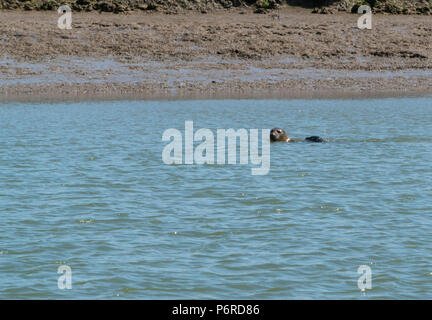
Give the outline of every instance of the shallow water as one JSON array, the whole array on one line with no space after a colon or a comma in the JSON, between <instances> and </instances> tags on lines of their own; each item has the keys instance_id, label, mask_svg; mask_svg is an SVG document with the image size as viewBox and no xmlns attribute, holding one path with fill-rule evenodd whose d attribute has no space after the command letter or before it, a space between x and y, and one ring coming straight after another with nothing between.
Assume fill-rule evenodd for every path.
<instances>
[{"instance_id":1,"label":"shallow water","mask_svg":"<svg viewBox=\"0 0 432 320\"><path fill-rule=\"evenodd\" d=\"M180 64L176 62L164 64L154 61L144 63L134 61L120 62L111 57L102 60L73 58L51 60L48 67L46 63L42 62L36 63L20 62L10 58L0 61L0 69L4 68L0 82L1 86L14 85L22 85L44 83L88 83L90 79L92 83L129 83L153 81L156 73L163 79L164 84L171 86L178 82L195 82L206 83L236 80L249 82L268 81L280 82L285 80L300 79L316 80L321 79L339 79L352 78L389 79L397 77L408 79L419 77L432 77L432 70L409 69L396 71L373 71L339 70L335 70L311 68L298 68L295 59L287 58L280 60L267 60L276 67L268 68L252 67L239 60L222 60L216 57L207 58L204 66L202 61L197 61Z\"/></svg>"},{"instance_id":2,"label":"shallow water","mask_svg":"<svg viewBox=\"0 0 432 320\"><path fill-rule=\"evenodd\" d=\"M36 104L13 103L0 105L0 231L0 299L144 298L293 299L388 299L393 298L432 299L431 219L432 102L431 98L367 100L236 100L149 102L138 101ZM161 141L162 133L169 128L184 130L184 120L194 120L195 129L283 127L294 139L317 134L330 140L324 144L271 144L271 171L265 176L251 176L251 165L165 165L160 158L166 142ZM372 271L372 289L361 292L357 285L359 265L368 265ZM72 270L72 290L59 290L57 268L67 264Z\"/></svg>"}]
</instances>

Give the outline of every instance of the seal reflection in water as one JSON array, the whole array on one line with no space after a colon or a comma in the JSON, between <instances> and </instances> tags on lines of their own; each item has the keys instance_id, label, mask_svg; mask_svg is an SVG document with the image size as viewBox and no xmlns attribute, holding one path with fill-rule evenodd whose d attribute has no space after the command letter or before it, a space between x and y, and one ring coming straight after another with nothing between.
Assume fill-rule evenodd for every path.
<instances>
[{"instance_id":1,"label":"seal reflection in water","mask_svg":"<svg viewBox=\"0 0 432 320\"><path fill-rule=\"evenodd\" d=\"M280 128L273 128L270 132L270 138L271 142L296 142L288 136L284 130ZM306 137L304 141L309 142L322 143L326 141L322 138L318 136L309 136L311 137Z\"/></svg>"}]
</instances>

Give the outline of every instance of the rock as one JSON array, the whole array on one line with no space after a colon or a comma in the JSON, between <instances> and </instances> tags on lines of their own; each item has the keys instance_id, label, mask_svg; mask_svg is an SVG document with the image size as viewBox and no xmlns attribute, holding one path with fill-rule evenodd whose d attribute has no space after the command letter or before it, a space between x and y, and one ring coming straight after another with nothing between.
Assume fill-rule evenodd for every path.
<instances>
[{"instance_id":1,"label":"rock","mask_svg":"<svg viewBox=\"0 0 432 320\"><path fill-rule=\"evenodd\" d=\"M24 4L23 9L27 11L35 10L34 9L34 7L32 3L30 2L28 2Z\"/></svg>"},{"instance_id":2,"label":"rock","mask_svg":"<svg viewBox=\"0 0 432 320\"><path fill-rule=\"evenodd\" d=\"M84 6L90 5L90 1L88 0L78 0L75 2L79 5Z\"/></svg>"},{"instance_id":3,"label":"rock","mask_svg":"<svg viewBox=\"0 0 432 320\"><path fill-rule=\"evenodd\" d=\"M148 9L148 5L144 3L145 4L140 4L136 7L140 10L147 10Z\"/></svg>"},{"instance_id":4,"label":"rock","mask_svg":"<svg viewBox=\"0 0 432 320\"><path fill-rule=\"evenodd\" d=\"M268 11L266 9L262 8L256 8L254 11L255 14L266 14Z\"/></svg>"},{"instance_id":5,"label":"rock","mask_svg":"<svg viewBox=\"0 0 432 320\"><path fill-rule=\"evenodd\" d=\"M419 14L430 15L431 9L429 7L425 6L425 7L416 8L416 12Z\"/></svg>"}]
</instances>

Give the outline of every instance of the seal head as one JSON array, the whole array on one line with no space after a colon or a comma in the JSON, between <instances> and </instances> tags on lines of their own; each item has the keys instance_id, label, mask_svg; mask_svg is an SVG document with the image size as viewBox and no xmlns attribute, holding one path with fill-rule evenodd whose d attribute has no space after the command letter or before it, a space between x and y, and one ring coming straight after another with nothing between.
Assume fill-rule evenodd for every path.
<instances>
[{"instance_id":1,"label":"seal head","mask_svg":"<svg viewBox=\"0 0 432 320\"><path fill-rule=\"evenodd\" d=\"M273 128L270 132L270 138L271 142L289 142L290 140L289 136L286 133L283 129L279 128Z\"/></svg>"}]
</instances>

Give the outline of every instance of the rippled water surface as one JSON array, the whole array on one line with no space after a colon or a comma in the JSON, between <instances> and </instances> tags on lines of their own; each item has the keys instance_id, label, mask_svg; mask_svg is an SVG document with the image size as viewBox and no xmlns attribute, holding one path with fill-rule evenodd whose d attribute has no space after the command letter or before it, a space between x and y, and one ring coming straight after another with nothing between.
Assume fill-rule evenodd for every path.
<instances>
[{"instance_id":1,"label":"rippled water surface","mask_svg":"<svg viewBox=\"0 0 432 320\"><path fill-rule=\"evenodd\" d=\"M432 261L431 257L432 229L432 98L408 98L402 99L353 100L238 100L146 102L138 101L35 104L29 103L0 104L0 299L144 298L293 299L323 299L432 298ZM271 145L271 171L265 176L251 176L251 165L167 165L162 162L162 133L170 127L184 131L185 120L193 120L195 128L223 129L283 127L294 139L317 134L330 140L326 144L282 143ZM362 293L357 285L359 265L368 265L372 271L372 289ZM59 290L57 268L67 264L72 270L72 290Z\"/></svg>"}]
</instances>

